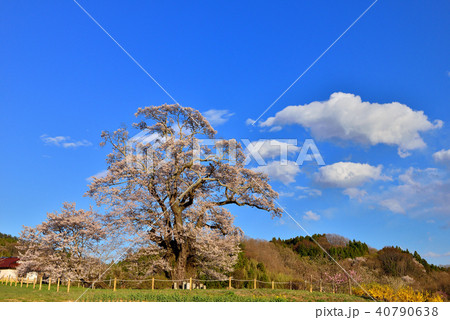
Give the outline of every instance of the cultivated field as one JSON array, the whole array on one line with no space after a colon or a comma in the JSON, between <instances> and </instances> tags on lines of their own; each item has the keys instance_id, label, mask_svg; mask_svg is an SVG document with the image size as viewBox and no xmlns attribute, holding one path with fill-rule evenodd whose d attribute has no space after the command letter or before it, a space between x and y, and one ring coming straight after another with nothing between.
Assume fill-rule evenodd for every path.
<instances>
[{"instance_id":1,"label":"cultivated field","mask_svg":"<svg viewBox=\"0 0 450 320\"><path fill-rule=\"evenodd\" d=\"M223 289L191 290L174 290L170 289L158 290L120 289L115 292L112 290L97 289L93 290L89 290L81 297L79 301L99 302L121 301L148 301L171 302L267 302L314 301L318 302L327 301L369 301L361 297L343 294L336 294L304 291L300 290L242 289L229 290ZM84 288L70 288L70 293L67 293L66 287L60 287L60 291L56 293L56 289L47 290L46 286L40 291L31 287L15 287L13 283L13 286L5 285L0 285L0 302L29 301L45 302L60 301L75 301L87 290Z\"/></svg>"}]
</instances>

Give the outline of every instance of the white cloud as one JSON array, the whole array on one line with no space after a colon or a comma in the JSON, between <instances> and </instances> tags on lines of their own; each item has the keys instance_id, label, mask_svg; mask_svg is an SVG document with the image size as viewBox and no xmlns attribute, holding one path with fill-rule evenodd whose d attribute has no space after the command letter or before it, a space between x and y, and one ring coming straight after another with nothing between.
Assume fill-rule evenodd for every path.
<instances>
[{"instance_id":1,"label":"white cloud","mask_svg":"<svg viewBox=\"0 0 450 320\"><path fill-rule=\"evenodd\" d=\"M363 102L360 96L338 92L332 94L328 101L315 101L305 105L289 106L260 124L261 127L277 127L295 124L300 125L311 130L313 137L322 140L335 140L352 141L359 144L366 145L384 144L397 146L399 155L403 157L410 155L407 151L422 148L426 145L419 133L442 127L443 123L440 119L431 123L422 111L415 111L403 104L396 102L381 104L377 103Z\"/></svg>"},{"instance_id":2,"label":"white cloud","mask_svg":"<svg viewBox=\"0 0 450 320\"><path fill-rule=\"evenodd\" d=\"M320 219L320 215L317 214L311 211L307 211L303 217L304 220L318 221Z\"/></svg>"},{"instance_id":3,"label":"white cloud","mask_svg":"<svg viewBox=\"0 0 450 320\"><path fill-rule=\"evenodd\" d=\"M74 148L82 146L90 146L93 144L86 140L82 140L82 141L69 142L65 142L61 145L65 148Z\"/></svg>"},{"instance_id":4,"label":"white cloud","mask_svg":"<svg viewBox=\"0 0 450 320\"><path fill-rule=\"evenodd\" d=\"M282 126L272 126L274 127L270 128L269 132L277 132L282 130Z\"/></svg>"},{"instance_id":5,"label":"white cloud","mask_svg":"<svg viewBox=\"0 0 450 320\"><path fill-rule=\"evenodd\" d=\"M401 149L399 148L397 152L400 157L403 158L409 157L411 154L411 153L403 149Z\"/></svg>"},{"instance_id":6,"label":"white cloud","mask_svg":"<svg viewBox=\"0 0 450 320\"><path fill-rule=\"evenodd\" d=\"M295 182L295 177L300 171L299 166L295 162L291 161L287 161L286 163L282 163L279 161L273 161L264 166L259 166L253 170L264 173L268 175L271 179L280 181L286 185Z\"/></svg>"},{"instance_id":7,"label":"white cloud","mask_svg":"<svg viewBox=\"0 0 450 320\"><path fill-rule=\"evenodd\" d=\"M225 110L214 109L210 109L203 113L203 114L207 119L212 126L217 126L223 124L228 121L230 117L234 115L234 113L232 113L228 110L224 109Z\"/></svg>"},{"instance_id":8,"label":"white cloud","mask_svg":"<svg viewBox=\"0 0 450 320\"><path fill-rule=\"evenodd\" d=\"M48 145L52 145L65 148L75 148L85 146L90 146L93 144L92 143L86 140L77 141L73 141L69 136L59 136L51 137L45 134L44 134L40 136L40 137L43 142Z\"/></svg>"},{"instance_id":9,"label":"white cloud","mask_svg":"<svg viewBox=\"0 0 450 320\"><path fill-rule=\"evenodd\" d=\"M250 118L248 118L245 122L246 125L253 125L255 122L256 121Z\"/></svg>"},{"instance_id":10,"label":"white cloud","mask_svg":"<svg viewBox=\"0 0 450 320\"><path fill-rule=\"evenodd\" d=\"M365 190L356 188L352 187L354 188L348 188L343 191L343 194L347 195L350 199L356 199L360 201L366 196L367 196L367 192Z\"/></svg>"},{"instance_id":11,"label":"white cloud","mask_svg":"<svg viewBox=\"0 0 450 320\"><path fill-rule=\"evenodd\" d=\"M279 196L282 197L292 197L296 194L293 192L285 192L281 191L280 193L279 191Z\"/></svg>"},{"instance_id":12,"label":"white cloud","mask_svg":"<svg viewBox=\"0 0 450 320\"><path fill-rule=\"evenodd\" d=\"M104 170L102 171L101 171L97 173L90 177L86 178L87 181L90 182L94 181L94 178L103 178L107 176L108 172L108 170Z\"/></svg>"},{"instance_id":13,"label":"white cloud","mask_svg":"<svg viewBox=\"0 0 450 320\"><path fill-rule=\"evenodd\" d=\"M433 159L437 162L450 166L450 149L447 150L443 149L439 151L434 153L433 155Z\"/></svg>"},{"instance_id":14,"label":"white cloud","mask_svg":"<svg viewBox=\"0 0 450 320\"><path fill-rule=\"evenodd\" d=\"M252 149L252 153L257 153L263 158L270 158L274 159L274 158L282 156L287 157L288 154L291 154L299 151L301 148L295 145L296 141L281 141L272 139L274 140L260 140L251 142L247 147Z\"/></svg>"},{"instance_id":15,"label":"white cloud","mask_svg":"<svg viewBox=\"0 0 450 320\"><path fill-rule=\"evenodd\" d=\"M398 177L399 184L392 186L381 193L372 196L368 199L395 213L407 214L413 217L419 217L428 220L432 219L448 225L450 221L450 208L448 205L450 202L450 180L447 174L435 168L420 169L411 167Z\"/></svg>"},{"instance_id":16,"label":"white cloud","mask_svg":"<svg viewBox=\"0 0 450 320\"><path fill-rule=\"evenodd\" d=\"M58 136L54 137L50 137L45 134L40 136L41 140L45 142L47 144L57 145L58 146L63 142L69 139L70 139L70 137Z\"/></svg>"},{"instance_id":17,"label":"white cloud","mask_svg":"<svg viewBox=\"0 0 450 320\"><path fill-rule=\"evenodd\" d=\"M350 162L339 162L331 165L320 167L318 172L315 174L314 178L316 182L326 187L350 188L354 188L372 180L389 180L390 178L381 174L382 170L382 166L380 165L376 167L366 164Z\"/></svg>"},{"instance_id":18,"label":"white cloud","mask_svg":"<svg viewBox=\"0 0 450 320\"><path fill-rule=\"evenodd\" d=\"M424 257L434 258L445 257L450 257L450 252L443 253L441 254L430 251L425 254L424 253Z\"/></svg>"},{"instance_id":19,"label":"white cloud","mask_svg":"<svg viewBox=\"0 0 450 320\"><path fill-rule=\"evenodd\" d=\"M369 192L355 187L350 187L342 191L352 199L356 199L364 203L369 207L376 207L385 209L393 213L406 215L411 218L420 219L427 223L435 223L444 228L450 228L450 186L450 173L446 170L442 170L435 168L418 169L412 167L397 173L396 170L390 170L391 173L396 175L392 184L384 185L384 188L372 188Z\"/></svg>"},{"instance_id":20,"label":"white cloud","mask_svg":"<svg viewBox=\"0 0 450 320\"><path fill-rule=\"evenodd\" d=\"M294 187L298 190L300 190L302 194L297 197L300 199L301 199L305 198L309 196L310 197L320 196L322 195L322 191L318 189L314 189L309 187L299 186Z\"/></svg>"},{"instance_id":21,"label":"white cloud","mask_svg":"<svg viewBox=\"0 0 450 320\"><path fill-rule=\"evenodd\" d=\"M400 203L400 201L394 198L387 198L389 199L382 200L380 203L381 206L385 207L391 211L395 213L405 214L405 210L404 206Z\"/></svg>"}]
</instances>

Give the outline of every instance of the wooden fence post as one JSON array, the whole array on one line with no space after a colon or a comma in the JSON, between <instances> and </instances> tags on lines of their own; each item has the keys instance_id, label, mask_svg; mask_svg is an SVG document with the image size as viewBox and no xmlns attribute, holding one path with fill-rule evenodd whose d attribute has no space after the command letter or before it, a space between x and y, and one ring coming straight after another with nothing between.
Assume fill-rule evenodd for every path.
<instances>
[{"instance_id":1,"label":"wooden fence post","mask_svg":"<svg viewBox=\"0 0 450 320\"><path fill-rule=\"evenodd\" d=\"M292 281L289 281L289 285L291 291L292 289Z\"/></svg>"},{"instance_id":2,"label":"wooden fence post","mask_svg":"<svg viewBox=\"0 0 450 320\"><path fill-rule=\"evenodd\" d=\"M349 287L349 295L352 295L352 293L351 280L350 277L348 281Z\"/></svg>"},{"instance_id":3,"label":"wooden fence post","mask_svg":"<svg viewBox=\"0 0 450 320\"><path fill-rule=\"evenodd\" d=\"M80 285L80 281L78 279L77 283L79 284L77 286L79 289Z\"/></svg>"},{"instance_id":4,"label":"wooden fence post","mask_svg":"<svg viewBox=\"0 0 450 320\"><path fill-rule=\"evenodd\" d=\"M28 289L29 281L28 277L27 275L26 282L26 286Z\"/></svg>"},{"instance_id":5,"label":"wooden fence post","mask_svg":"<svg viewBox=\"0 0 450 320\"><path fill-rule=\"evenodd\" d=\"M154 288L155 280L153 276L152 281L152 290L154 290Z\"/></svg>"},{"instance_id":6,"label":"wooden fence post","mask_svg":"<svg viewBox=\"0 0 450 320\"><path fill-rule=\"evenodd\" d=\"M23 287L23 277L21 277L21 280L20 287Z\"/></svg>"},{"instance_id":7,"label":"wooden fence post","mask_svg":"<svg viewBox=\"0 0 450 320\"><path fill-rule=\"evenodd\" d=\"M320 278L319 283L319 291L322 292L323 291L322 284L322 278Z\"/></svg>"},{"instance_id":8,"label":"wooden fence post","mask_svg":"<svg viewBox=\"0 0 450 320\"><path fill-rule=\"evenodd\" d=\"M229 280L229 284L228 289L231 290L232 288L232 278L230 275Z\"/></svg>"},{"instance_id":9,"label":"wooden fence post","mask_svg":"<svg viewBox=\"0 0 450 320\"><path fill-rule=\"evenodd\" d=\"M69 294L70 290L71 281L72 280L68 279L67 290L67 291Z\"/></svg>"},{"instance_id":10,"label":"wooden fence post","mask_svg":"<svg viewBox=\"0 0 450 320\"><path fill-rule=\"evenodd\" d=\"M10 286L12 286L13 280L11 276L10 281Z\"/></svg>"},{"instance_id":11,"label":"wooden fence post","mask_svg":"<svg viewBox=\"0 0 450 320\"><path fill-rule=\"evenodd\" d=\"M272 281L272 290L274 290L274 281Z\"/></svg>"},{"instance_id":12,"label":"wooden fence post","mask_svg":"<svg viewBox=\"0 0 450 320\"><path fill-rule=\"evenodd\" d=\"M336 293L335 283L333 279L332 284L332 292L335 293Z\"/></svg>"},{"instance_id":13,"label":"wooden fence post","mask_svg":"<svg viewBox=\"0 0 450 320\"><path fill-rule=\"evenodd\" d=\"M51 277L49 277L48 282L48 290L52 289L51 288Z\"/></svg>"},{"instance_id":14,"label":"wooden fence post","mask_svg":"<svg viewBox=\"0 0 450 320\"><path fill-rule=\"evenodd\" d=\"M254 289L258 288L257 287L257 283L256 285L257 281L255 277L254 282Z\"/></svg>"},{"instance_id":15,"label":"wooden fence post","mask_svg":"<svg viewBox=\"0 0 450 320\"><path fill-rule=\"evenodd\" d=\"M42 288L43 275L42 274L40 281L39 290L43 289Z\"/></svg>"},{"instance_id":16,"label":"wooden fence post","mask_svg":"<svg viewBox=\"0 0 450 320\"><path fill-rule=\"evenodd\" d=\"M58 278L57 281L57 292L59 292L60 282L60 278Z\"/></svg>"},{"instance_id":17,"label":"wooden fence post","mask_svg":"<svg viewBox=\"0 0 450 320\"><path fill-rule=\"evenodd\" d=\"M116 286L117 280L118 279L114 278L113 289L113 291L116 291ZM153 283L152 285L152 290L153 288Z\"/></svg>"},{"instance_id":18,"label":"wooden fence post","mask_svg":"<svg viewBox=\"0 0 450 320\"><path fill-rule=\"evenodd\" d=\"M313 279L312 274L310 277L310 292L314 291L313 290L313 281L312 283Z\"/></svg>"}]
</instances>

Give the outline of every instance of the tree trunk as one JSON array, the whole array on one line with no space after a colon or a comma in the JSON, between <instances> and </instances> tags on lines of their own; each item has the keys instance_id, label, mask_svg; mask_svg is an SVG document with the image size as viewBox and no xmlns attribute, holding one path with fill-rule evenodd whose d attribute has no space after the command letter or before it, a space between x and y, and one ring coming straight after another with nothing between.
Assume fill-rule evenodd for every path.
<instances>
[{"instance_id":1,"label":"tree trunk","mask_svg":"<svg viewBox=\"0 0 450 320\"><path fill-rule=\"evenodd\" d=\"M185 279L186 275L187 264L188 256L188 251L187 244L185 243L181 245L181 250L175 256L175 263L171 273L172 279L173 280L180 280Z\"/></svg>"},{"instance_id":2,"label":"tree trunk","mask_svg":"<svg viewBox=\"0 0 450 320\"><path fill-rule=\"evenodd\" d=\"M172 272L172 280L180 280L185 279L186 275L187 262L188 258L189 250L189 245L187 241L181 241L179 242L175 240L172 244L172 249L175 257L175 261ZM183 230L182 209L175 203L170 206L174 214L174 227L175 231L179 236L183 234Z\"/></svg>"}]
</instances>

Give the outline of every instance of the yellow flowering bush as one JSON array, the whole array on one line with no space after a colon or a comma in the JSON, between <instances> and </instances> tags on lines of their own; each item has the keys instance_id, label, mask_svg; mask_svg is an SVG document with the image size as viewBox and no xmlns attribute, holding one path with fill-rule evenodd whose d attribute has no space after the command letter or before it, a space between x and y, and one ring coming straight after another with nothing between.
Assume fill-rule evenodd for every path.
<instances>
[{"instance_id":1,"label":"yellow flowering bush","mask_svg":"<svg viewBox=\"0 0 450 320\"><path fill-rule=\"evenodd\" d=\"M395 290L388 285L374 284L370 284L368 285L362 285L365 290L375 299L378 301L397 302L443 302L442 297L436 293L432 294L426 291L418 291L408 286L400 288ZM366 292L359 287L353 289L354 294L361 296L367 296Z\"/></svg>"}]
</instances>

